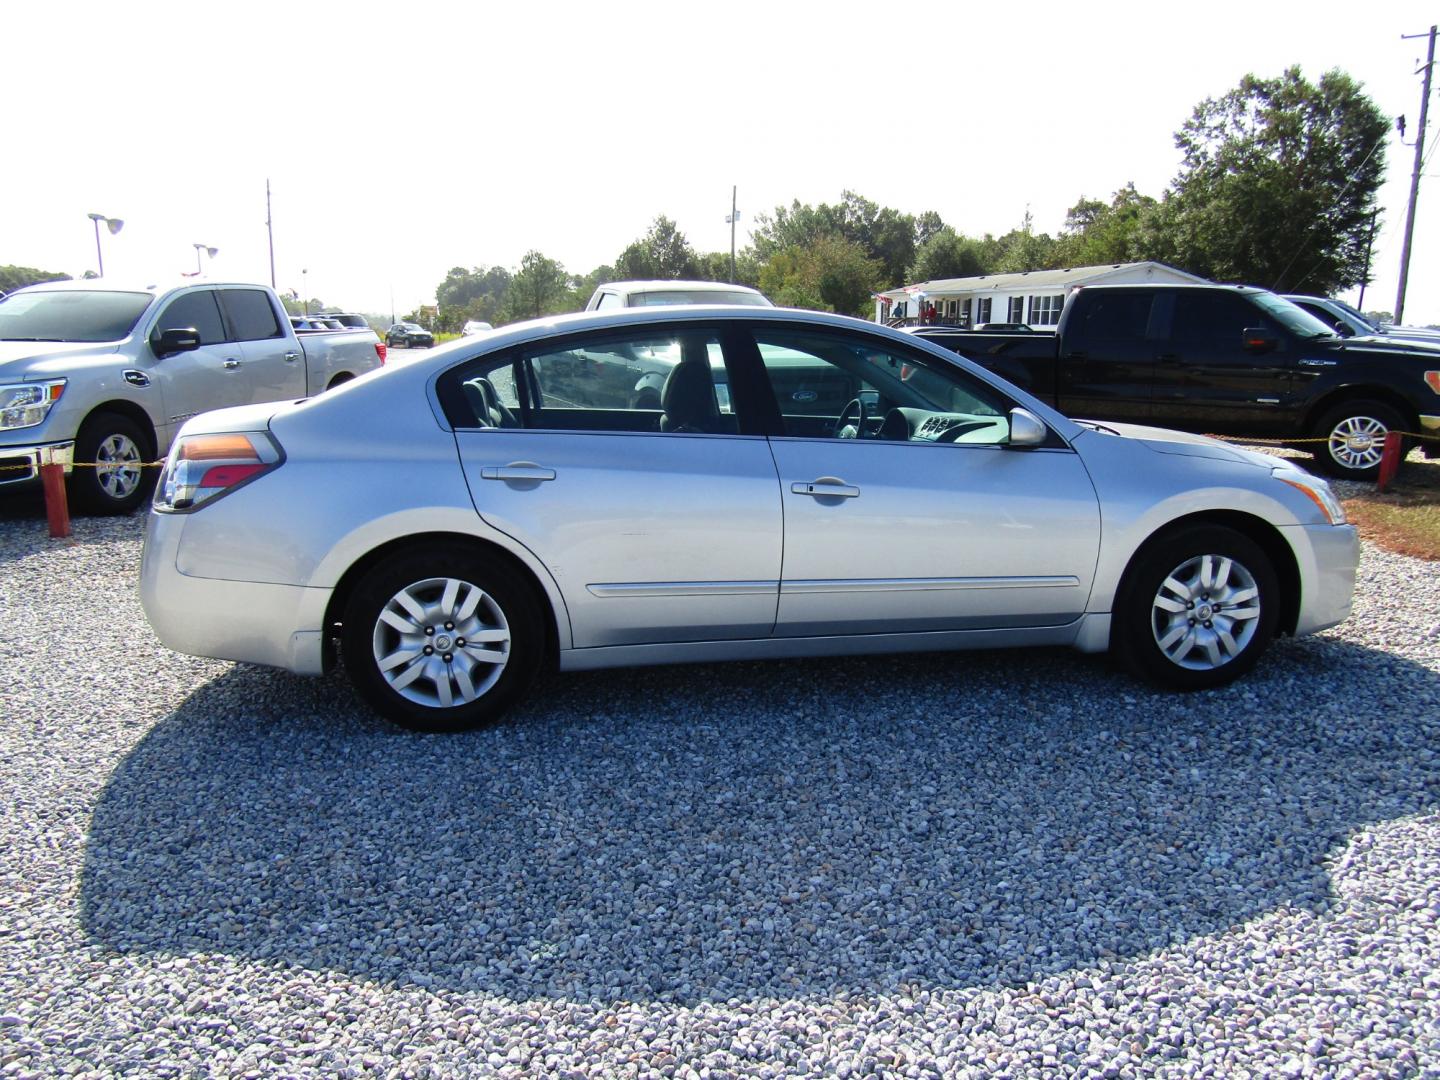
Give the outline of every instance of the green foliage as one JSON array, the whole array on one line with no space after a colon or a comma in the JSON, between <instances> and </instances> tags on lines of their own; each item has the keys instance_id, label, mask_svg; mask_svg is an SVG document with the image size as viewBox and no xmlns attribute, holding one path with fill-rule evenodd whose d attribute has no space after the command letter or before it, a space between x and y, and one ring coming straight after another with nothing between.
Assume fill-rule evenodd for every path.
<instances>
[{"instance_id":1,"label":"green foliage","mask_svg":"<svg viewBox=\"0 0 1440 1080\"><path fill-rule=\"evenodd\" d=\"M1170 190L1163 231L1179 265L1204 277L1322 295L1361 283L1375 198L1384 176L1384 143L1390 123L1354 80L1336 69L1326 73L1315 86L1294 66L1277 78L1263 79L1248 74L1234 91L1200 103L1175 137L1185 161Z\"/></svg>"},{"instance_id":2,"label":"green foliage","mask_svg":"<svg viewBox=\"0 0 1440 1080\"><path fill-rule=\"evenodd\" d=\"M883 287L904 283L906 273L915 260L918 237L927 238L944 225L939 215L932 211L922 214L921 219L875 203L847 189L838 205L821 204L817 208L794 200L790 207L777 207L773 214L758 214L752 237L755 252L761 261L768 261L778 253L793 248L812 248L823 238L838 238L860 247L868 259L879 265Z\"/></svg>"},{"instance_id":3,"label":"green foliage","mask_svg":"<svg viewBox=\"0 0 1440 1080\"><path fill-rule=\"evenodd\" d=\"M444 280L436 289L436 296L440 309L439 330L457 332L469 320L497 322L512 282L512 275L507 269L497 266L486 268L480 265L471 270L456 266L451 269Z\"/></svg>"},{"instance_id":4,"label":"green foliage","mask_svg":"<svg viewBox=\"0 0 1440 1080\"><path fill-rule=\"evenodd\" d=\"M662 215L656 218L646 235L628 246L616 260L614 268L618 280L663 280L696 279L698 272L698 261L695 251L673 221Z\"/></svg>"},{"instance_id":5,"label":"green foliage","mask_svg":"<svg viewBox=\"0 0 1440 1080\"><path fill-rule=\"evenodd\" d=\"M960 235L950 226L943 226L920 245L914 262L907 275L908 281L917 282L976 276L990 272L992 252L987 251L985 242Z\"/></svg>"},{"instance_id":6,"label":"green foliage","mask_svg":"<svg viewBox=\"0 0 1440 1080\"><path fill-rule=\"evenodd\" d=\"M777 305L864 316L869 310L872 292L879 288L884 274L883 267L869 256L860 245L838 236L828 235L819 237L806 245L780 251L759 270L759 286Z\"/></svg>"},{"instance_id":7,"label":"green foliage","mask_svg":"<svg viewBox=\"0 0 1440 1080\"><path fill-rule=\"evenodd\" d=\"M520 269L512 277L500 321L507 322L540 317L572 310L576 306L572 280L560 262L549 258L532 249L523 257Z\"/></svg>"},{"instance_id":8,"label":"green foliage","mask_svg":"<svg viewBox=\"0 0 1440 1080\"><path fill-rule=\"evenodd\" d=\"M0 265L0 292L10 292L37 283L60 280L71 280L70 275L64 273L44 271L34 268L15 265Z\"/></svg>"},{"instance_id":9,"label":"green foliage","mask_svg":"<svg viewBox=\"0 0 1440 1080\"><path fill-rule=\"evenodd\" d=\"M1113 194L1110 202L1082 199L1070 208L1055 250L1058 266L1090 266L1128 262L1150 257L1146 252L1149 235L1147 231L1155 219L1160 204L1153 198L1141 195L1131 183Z\"/></svg>"}]
</instances>

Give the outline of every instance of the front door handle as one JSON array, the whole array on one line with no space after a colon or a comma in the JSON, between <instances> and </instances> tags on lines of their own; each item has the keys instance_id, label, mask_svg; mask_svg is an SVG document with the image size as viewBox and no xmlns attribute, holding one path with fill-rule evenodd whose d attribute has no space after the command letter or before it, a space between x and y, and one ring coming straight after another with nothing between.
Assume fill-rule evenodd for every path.
<instances>
[{"instance_id":1,"label":"front door handle","mask_svg":"<svg viewBox=\"0 0 1440 1080\"><path fill-rule=\"evenodd\" d=\"M838 478L830 477L823 477L811 482L794 482L791 489L793 493L820 498L829 497L851 498L858 497L860 490L858 486L848 485Z\"/></svg>"},{"instance_id":2,"label":"front door handle","mask_svg":"<svg viewBox=\"0 0 1440 1080\"><path fill-rule=\"evenodd\" d=\"M505 466L491 466L481 467L481 479L508 481L551 481L557 477L554 469L543 467L530 462L515 462Z\"/></svg>"},{"instance_id":3,"label":"front door handle","mask_svg":"<svg viewBox=\"0 0 1440 1080\"><path fill-rule=\"evenodd\" d=\"M238 369L241 365L240 361L234 358L223 360L223 367L228 370Z\"/></svg>"},{"instance_id":4,"label":"front door handle","mask_svg":"<svg viewBox=\"0 0 1440 1080\"><path fill-rule=\"evenodd\" d=\"M292 363L299 359L299 352L288 351L284 353L284 360Z\"/></svg>"}]
</instances>

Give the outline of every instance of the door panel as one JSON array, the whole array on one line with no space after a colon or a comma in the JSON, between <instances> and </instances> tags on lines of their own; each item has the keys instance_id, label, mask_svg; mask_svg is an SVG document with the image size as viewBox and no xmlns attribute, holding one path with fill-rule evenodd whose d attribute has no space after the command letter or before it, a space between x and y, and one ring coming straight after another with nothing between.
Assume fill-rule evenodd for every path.
<instances>
[{"instance_id":1,"label":"door panel","mask_svg":"<svg viewBox=\"0 0 1440 1080\"><path fill-rule=\"evenodd\" d=\"M765 438L682 434L513 430L495 429L456 432L461 459L476 509L487 522L525 545L549 568L565 598L576 648L653 642L718 640L768 636L775 622L782 543L781 505L774 463Z\"/></svg>"},{"instance_id":2,"label":"door panel","mask_svg":"<svg viewBox=\"0 0 1440 1080\"><path fill-rule=\"evenodd\" d=\"M237 343L227 340L214 290L206 288L187 291L174 296L159 314L148 333L152 340L163 330L186 328L193 329L199 334L200 346L196 350L172 354L158 359L151 370L159 381L167 422L176 425L203 411L250 403L249 388L242 347Z\"/></svg>"},{"instance_id":3,"label":"door panel","mask_svg":"<svg viewBox=\"0 0 1440 1080\"><path fill-rule=\"evenodd\" d=\"M229 331L243 354L250 403L257 403L303 397L306 393L306 374L304 357L298 342L288 333L267 292L256 289L225 288L218 294L226 315Z\"/></svg>"},{"instance_id":4,"label":"door panel","mask_svg":"<svg viewBox=\"0 0 1440 1080\"><path fill-rule=\"evenodd\" d=\"M857 440L776 439L772 440L785 508L785 548L777 635L876 633L1064 624L1082 614L1090 591L1099 544L1099 504L1079 457L1067 450L1009 450L998 447ZM849 490L835 495L797 492L823 477Z\"/></svg>"}]
</instances>

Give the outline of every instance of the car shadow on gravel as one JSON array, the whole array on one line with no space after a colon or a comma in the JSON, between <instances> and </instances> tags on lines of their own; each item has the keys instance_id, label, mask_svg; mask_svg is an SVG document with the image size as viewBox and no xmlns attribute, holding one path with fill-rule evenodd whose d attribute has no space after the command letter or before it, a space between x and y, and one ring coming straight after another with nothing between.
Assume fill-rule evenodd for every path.
<instances>
[{"instance_id":1,"label":"car shadow on gravel","mask_svg":"<svg viewBox=\"0 0 1440 1080\"><path fill-rule=\"evenodd\" d=\"M93 944L125 953L219 953L384 981L523 999L717 1001L922 987L995 986L1145 953L1282 909L1322 912L1334 901L1325 862L1356 828L1435 807L1440 788L1435 673L1389 654L1326 637L1279 643L1256 675L1225 691L1179 696L1153 692L1071 652L999 653L690 667L553 676L507 725L455 737L397 733L365 713L340 679L306 680L243 666L204 686L155 727L114 772L92 816L80 896L82 926Z\"/></svg>"}]
</instances>

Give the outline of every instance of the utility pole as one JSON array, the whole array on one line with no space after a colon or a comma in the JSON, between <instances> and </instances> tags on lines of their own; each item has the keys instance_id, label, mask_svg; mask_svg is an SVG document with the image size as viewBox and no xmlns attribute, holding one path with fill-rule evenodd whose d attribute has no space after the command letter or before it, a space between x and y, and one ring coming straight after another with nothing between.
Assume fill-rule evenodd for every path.
<instances>
[{"instance_id":1,"label":"utility pole","mask_svg":"<svg viewBox=\"0 0 1440 1080\"><path fill-rule=\"evenodd\" d=\"M1415 216L1420 180L1424 159L1424 146L1434 61L1437 27L1432 25L1428 33L1429 41L1427 59L1424 69L1423 88L1415 155L1401 258L1398 289L1394 315L1394 324L1398 326L1402 323ZM1427 35L1401 35L1404 40L1414 39Z\"/></svg>"},{"instance_id":2,"label":"utility pole","mask_svg":"<svg viewBox=\"0 0 1440 1080\"><path fill-rule=\"evenodd\" d=\"M725 219L731 226L730 280L731 285L736 282L736 262L735 245L736 223L740 216L736 207L737 187L732 184L732 213Z\"/></svg>"},{"instance_id":3,"label":"utility pole","mask_svg":"<svg viewBox=\"0 0 1440 1080\"><path fill-rule=\"evenodd\" d=\"M266 223L269 242L270 271L272 290L276 284L273 238L273 228L271 210L271 195L269 179L267 177L266 184L267 218Z\"/></svg>"},{"instance_id":4,"label":"utility pole","mask_svg":"<svg viewBox=\"0 0 1440 1080\"><path fill-rule=\"evenodd\" d=\"M1370 279L1370 266L1379 208L1372 209L1371 224L1367 244L1364 270L1362 276L1358 302L1356 306L1363 312L1365 291Z\"/></svg>"}]
</instances>

